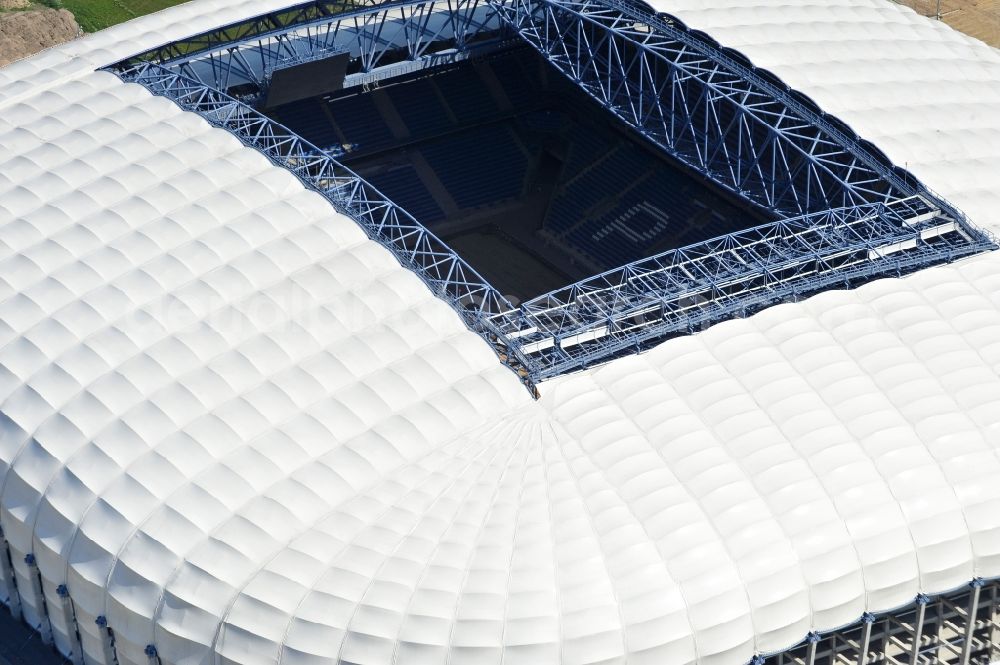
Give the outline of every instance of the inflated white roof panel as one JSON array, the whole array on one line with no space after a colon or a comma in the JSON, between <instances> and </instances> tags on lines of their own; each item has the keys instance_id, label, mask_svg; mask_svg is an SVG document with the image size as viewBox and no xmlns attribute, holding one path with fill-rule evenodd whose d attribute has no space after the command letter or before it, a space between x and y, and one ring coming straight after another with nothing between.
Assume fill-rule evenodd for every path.
<instances>
[{"instance_id":1,"label":"inflated white roof panel","mask_svg":"<svg viewBox=\"0 0 1000 665\"><path fill-rule=\"evenodd\" d=\"M896 164L905 167L932 189L942 194L980 224L995 229L1000 228L996 207L1000 159L1000 52L939 22L925 18L887 0L649 0L653 8L677 16L691 28L703 31L723 45L740 51L757 66L775 73L789 86L804 93L826 111L848 124L860 136L875 144Z\"/></svg>"},{"instance_id":2,"label":"inflated white roof panel","mask_svg":"<svg viewBox=\"0 0 1000 665\"><path fill-rule=\"evenodd\" d=\"M1000 257L995 254L774 308L545 385L537 403L454 313L385 250L286 172L192 114L95 69L144 49L281 6L286 1L202 0L104 31L0 70L0 515L23 615L41 626L43 593L56 645L75 654L74 611L89 664L111 662L98 616L114 630L119 664L149 665L144 646L155 644L163 664L629 663L738 665L830 629L1000 571ZM678 0L660 8L742 51L835 114L985 226L1000 230L1000 54L890 3L873 0L802 3Z\"/></svg>"}]
</instances>

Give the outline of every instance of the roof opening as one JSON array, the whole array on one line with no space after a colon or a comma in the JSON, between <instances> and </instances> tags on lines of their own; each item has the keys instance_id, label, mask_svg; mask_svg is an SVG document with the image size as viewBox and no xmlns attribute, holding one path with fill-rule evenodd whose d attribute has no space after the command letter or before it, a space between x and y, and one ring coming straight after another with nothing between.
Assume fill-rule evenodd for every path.
<instances>
[{"instance_id":1,"label":"roof opening","mask_svg":"<svg viewBox=\"0 0 1000 665\"><path fill-rule=\"evenodd\" d=\"M771 75L642 3L619 0L402 0L366 5L316 0L156 48L112 67L120 76L170 98L262 151L355 220L428 283L530 385L717 322L833 287L848 288L879 277L901 274L996 247L992 238L969 223L960 212L860 139L844 123L823 113Z\"/></svg>"},{"instance_id":2,"label":"roof opening","mask_svg":"<svg viewBox=\"0 0 1000 665\"><path fill-rule=\"evenodd\" d=\"M512 302L522 302L598 273L663 252L772 221L773 217L725 192L706 179L686 169L594 103L583 91L552 69L536 51L522 47L388 81L368 92L357 87L268 109L264 112L322 149L336 154L339 160L434 232Z\"/></svg>"}]
</instances>

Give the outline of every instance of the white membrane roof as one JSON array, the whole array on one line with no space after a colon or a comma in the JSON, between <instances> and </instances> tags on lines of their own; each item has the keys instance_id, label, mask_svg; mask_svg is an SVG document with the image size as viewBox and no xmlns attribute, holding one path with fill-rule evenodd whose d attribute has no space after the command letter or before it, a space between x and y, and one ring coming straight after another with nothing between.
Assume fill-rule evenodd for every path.
<instances>
[{"instance_id":1,"label":"white membrane roof","mask_svg":"<svg viewBox=\"0 0 1000 665\"><path fill-rule=\"evenodd\" d=\"M285 5L287 1L201 0L118 26L0 70L0 519L13 564L0 588L32 624L48 630L63 653L81 653L73 635L74 615L88 664L111 663L100 616L114 632L120 665L148 665L145 646L154 643L163 665L224 664L708 663L734 665L878 612L1000 572L1000 255L994 254L773 308L541 386L537 403L442 301L319 196L220 129L97 68L147 48ZM659 6L744 53L814 99L989 229L1000 228L1000 53L884 0L789 1L679 0Z\"/></svg>"}]
</instances>

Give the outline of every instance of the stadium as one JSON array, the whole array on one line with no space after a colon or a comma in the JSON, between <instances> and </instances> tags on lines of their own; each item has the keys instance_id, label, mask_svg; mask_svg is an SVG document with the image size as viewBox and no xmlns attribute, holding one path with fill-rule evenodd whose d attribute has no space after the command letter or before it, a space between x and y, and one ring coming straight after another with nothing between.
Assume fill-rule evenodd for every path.
<instances>
[{"instance_id":1,"label":"stadium","mask_svg":"<svg viewBox=\"0 0 1000 665\"><path fill-rule=\"evenodd\" d=\"M986 665L1000 660L1000 200L1000 51L886 0L311 0L197 0L85 36L0 69L0 289L0 593L12 615L34 629L58 661L84 665L314 665L327 664Z\"/></svg>"}]
</instances>

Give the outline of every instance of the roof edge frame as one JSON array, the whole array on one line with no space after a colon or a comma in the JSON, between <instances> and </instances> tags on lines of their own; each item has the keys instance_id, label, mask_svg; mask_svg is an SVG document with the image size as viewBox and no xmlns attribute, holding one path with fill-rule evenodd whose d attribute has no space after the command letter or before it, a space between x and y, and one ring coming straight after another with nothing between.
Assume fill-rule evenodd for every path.
<instances>
[{"instance_id":1,"label":"roof edge frame","mask_svg":"<svg viewBox=\"0 0 1000 665\"><path fill-rule=\"evenodd\" d=\"M433 292L451 305L470 329L484 338L536 397L538 381L598 364L668 337L810 294L836 283L851 287L879 276L896 275L997 247L990 235L972 226L962 213L915 180L909 183L852 139L789 94L690 32L673 26L668 16L645 14L636 4L612 0L448 0L447 11L466 16L452 21L467 26L466 20L478 7L492 7L525 41L537 48L505 13L512 7L538 7L587 3L614 21L642 19L649 37L681 38L685 49L705 51L763 86L845 141L894 188L879 201L826 208L640 260L550 292L515 307L438 237L332 156L214 86L158 63L151 53L181 52L162 46L106 68L125 80L142 84L154 94L166 96L268 156L361 225L369 236L392 251L401 263L418 274ZM869 258L868 268L789 286L787 266L744 262L741 284L762 282L735 295L726 291L733 278L732 248L767 246L766 256L782 256L791 242L828 269L838 260L802 242L804 224L816 221L825 229L819 244L832 251L831 238L851 236L853 244L841 252L860 252ZM682 327L669 315L651 323L645 315L641 327L620 325L640 311L677 312L664 304L683 296L692 286L727 296L701 305L699 313ZM338 15L298 12L312 26L366 14L381 14L384 22L389 9L436 4L409 0L394 0ZM692 276L684 266L689 257L715 261L717 267ZM661 277L680 265L678 273L637 295L636 285L649 284L650 264ZM905 201L918 201L908 214L898 214L893 207ZM312 2L273 15L340 3ZM213 31L244 34L243 22ZM811 272L801 260L792 271L798 279ZM184 66L196 51L183 49L177 61ZM898 232L875 238L873 229L888 230L890 221ZM256 28L252 37L235 39L229 45L256 40L263 33ZM871 222L859 236L853 225L863 218ZM762 299L759 292L780 283L783 287ZM611 294L595 307L594 292ZM264 18L247 19L256 26L269 25ZM286 32L304 27L300 23L279 29ZM563 314L552 318L553 303ZM404 11L402 21L412 21Z\"/></svg>"},{"instance_id":2,"label":"roof edge frame","mask_svg":"<svg viewBox=\"0 0 1000 665\"><path fill-rule=\"evenodd\" d=\"M427 228L354 172L308 141L244 103L205 84L151 62L140 63L114 73L124 81L141 85L155 95L166 97L185 110L195 112L211 124L229 132L246 145L259 151L277 166L286 169L308 188L320 194L339 212L353 219L370 238L388 249L400 263L418 275L435 295L449 303L469 328L489 341L504 364L510 366L534 394L535 390L529 376L528 363L516 346L507 349L489 316L494 313L513 310L513 305L470 265Z\"/></svg>"},{"instance_id":3,"label":"roof edge frame","mask_svg":"<svg viewBox=\"0 0 1000 665\"><path fill-rule=\"evenodd\" d=\"M876 613L865 612L855 622L830 631L810 632L802 641L783 650L757 654L748 665L781 665L789 663L812 665L834 661L859 665L871 664L873 652L877 663L885 659L887 649L892 648L894 653L893 662L903 665L920 665L927 662L927 650L942 649L948 657L935 662L951 662L957 665L968 665L975 656L991 656L994 652L993 636L1000 632L1000 578L976 578L950 591L929 595L920 592L909 604L890 610Z\"/></svg>"}]
</instances>

